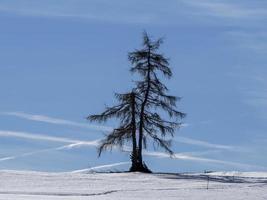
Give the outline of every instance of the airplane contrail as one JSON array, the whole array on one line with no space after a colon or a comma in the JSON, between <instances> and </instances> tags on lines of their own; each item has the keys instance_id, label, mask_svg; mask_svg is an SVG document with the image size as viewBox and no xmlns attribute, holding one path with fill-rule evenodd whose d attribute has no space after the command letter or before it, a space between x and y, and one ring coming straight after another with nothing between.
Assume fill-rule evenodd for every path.
<instances>
[{"instance_id":1,"label":"airplane contrail","mask_svg":"<svg viewBox=\"0 0 267 200\"><path fill-rule=\"evenodd\" d=\"M38 115L30 114L22 112L1 112L0 114L3 115L12 116L17 117L23 119L34 121L47 123L61 125L73 126L77 127L90 129L99 131L103 131L108 132L113 130L113 128L112 127L104 126L94 125L83 123L76 122L68 120L57 118L47 116L43 115Z\"/></svg>"},{"instance_id":2,"label":"airplane contrail","mask_svg":"<svg viewBox=\"0 0 267 200\"><path fill-rule=\"evenodd\" d=\"M120 163L116 163L103 165L93 167L79 170L72 171L72 173L83 173L92 171L96 170L109 168L123 165L127 165L131 163L129 162L118 162Z\"/></svg>"}]
</instances>

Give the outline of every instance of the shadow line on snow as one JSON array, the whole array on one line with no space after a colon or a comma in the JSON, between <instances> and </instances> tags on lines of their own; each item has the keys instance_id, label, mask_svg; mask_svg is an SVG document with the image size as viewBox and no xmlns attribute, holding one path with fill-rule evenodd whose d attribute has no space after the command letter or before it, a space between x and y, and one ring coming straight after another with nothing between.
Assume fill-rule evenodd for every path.
<instances>
[{"instance_id":1,"label":"shadow line on snow","mask_svg":"<svg viewBox=\"0 0 267 200\"><path fill-rule=\"evenodd\" d=\"M207 181L208 178L209 180L209 181L225 183L262 183L267 184L267 178L262 178L248 177L230 176L217 176L206 174L208 175L198 175L180 174L171 174L165 173L167 174L154 174L157 175L161 178L168 179L181 179L196 180L200 180Z\"/></svg>"},{"instance_id":2,"label":"shadow line on snow","mask_svg":"<svg viewBox=\"0 0 267 200\"><path fill-rule=\"evenodd\" d=\"M97 193L66 193L54 193L38 192L30 192L16 191L4 192L0 192L0 194L7 195L22 195L39 196L67 196L65 197L72 196L96 196L105 195L113 193L118 192L117 190L110 190L112 191L108 191Z\"/></svg>"}]
</instances>

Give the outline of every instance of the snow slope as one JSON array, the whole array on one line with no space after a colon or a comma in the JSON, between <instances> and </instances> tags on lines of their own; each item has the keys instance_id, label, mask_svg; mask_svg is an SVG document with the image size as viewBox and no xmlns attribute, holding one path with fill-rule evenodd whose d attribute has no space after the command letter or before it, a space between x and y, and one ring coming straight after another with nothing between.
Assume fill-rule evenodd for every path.
<instances>
[{"instance_id":1,"label":"snow slope","mask_svg":"<svg viewBox=\"0 0 267 200\"><path fill-rule=\"evenodd\" d=\"M56 173L31 172L13 171L0 171L0 200L31 200L35 199L42 200L81 200L92 199L97 200L110 199L119 200L132 199L130 200L139 199L152 200L159 199L170 200L168 199L195 200L247 200L267 200L267 173L242 173L240 177L232 173L228 177L227 173L187 174L151 174L129 173ZM207 191L207 182L209 176L209 188Z\"/></svg>"}]
</instances>

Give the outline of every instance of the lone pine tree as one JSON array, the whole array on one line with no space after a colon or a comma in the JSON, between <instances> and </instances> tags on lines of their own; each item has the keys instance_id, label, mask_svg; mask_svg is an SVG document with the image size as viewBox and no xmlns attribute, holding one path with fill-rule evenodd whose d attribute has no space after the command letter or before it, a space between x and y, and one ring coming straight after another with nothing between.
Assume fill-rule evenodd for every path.
<instances>
[{"instance_id":1,"label":"lone pine tree","mask_svg":"<svg viewBox=\"0 0 267 200\"><path fill-rule=\"evenodd\" d=\"M169 153L174 154L170 148L171 144L171 140L163 139L167 136L173 137L176 129L180 127L181 123L177 122L182 118L185 117L185 114L176 110L176 103L180 98L173 96L167 94L168 88L159 80L159 74L168 78L172 78L172 72L169 66L169 62L167 58L165 58L163 54L158 53L158 50L163 41L161 38L153 42L146 32L143 34L143 47L139 50L129 53L128 57L133 66L130 71L133 73L137 73L141 76L141 80L136 82L136 90L142 99L140 107L138 133L139 131L138 150L138 170L146 172L149 171L143 161L142 156L143 144L145 149L147 145L147 139L148 137L152 139L154 143L161 147ZM160 114L166 112L171 120L167 120L162 118Z\"/></svg>"}]
</instances>

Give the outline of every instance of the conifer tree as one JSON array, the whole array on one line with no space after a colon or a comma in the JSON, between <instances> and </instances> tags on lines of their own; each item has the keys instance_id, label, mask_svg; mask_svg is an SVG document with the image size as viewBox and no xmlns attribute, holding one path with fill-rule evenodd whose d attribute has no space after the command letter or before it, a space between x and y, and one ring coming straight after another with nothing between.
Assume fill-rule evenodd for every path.
<instances>
[{"instance_id":1,"label":"conifer tree","mask_svg":"<svg viewBox=\"0 0 267 200\"><path fill-rule=\"evenodd\" d=\"M137 73L141 76L141 80L136 82L137 86L136 92L141 96L141 100L139 118L139 125L138 130L139 134L138 145L138 171L149 172L149 171L143 161L142 156L143 144L145 149L146 147L148 138L152 138L153 142L171 154L173 153L170 148L171 144L171 140L165 140L166 136L170 136L173 137L176 129L180 127L179 119L183 118L185 114L176 110L176 103L180 98L174 96L168 95L168 89L159 77L162 75L169 79L172 77L172 72L170 68L168 59L164 57L164 55L158 52L159 48L163 41L161 38L153 42L146 32L143 34L143 47L139 50L129 53L128 57L133 66L130 71L133 73ZM161 117L161 112L166 112L171 120L166 120Z\"/></svg>"},{"instance_id":2,"label":"conifer tree","mask_svg":"<svg viewBox=\"0 0 267 200\"><path fill-rule=\"evenodd\" d=\"M160 77L165 77L169 79L172 77L172 72L170 68L168 59L162 54L158 52L159 48L163 41L161 38L153 42L145 31L143 38L143 47L128 54L128 58L132 65L130 72L139 74L142 78L138 81L136 81L136 86L131 92L123 94L114 94L119 103L118 105L111 107L107 107L105 111L98 115L92 115L87 118L91 121L104 122L111 118L116 118L120 120L119 126L106 136L100 143L98 150L99 157L104 150L111 149L115 146L123 147L125 143L131 141L132 145L132 151L131 155L132 165L129 171L151 172L143 161L142 154L143 149L147 147L147 140L152 139L154 146L156 145L161 147L171 155L173 153L171 149L171 140L166 138L174 137L175 130L181 126L179 120L185 116L185 114L177 110L176 103L180 98L168 94L168 89L164 83L160 80ZM168 119L164 119L162 115L166 116L166 112L168 116Z\"/></svg>"}]
</instances>

